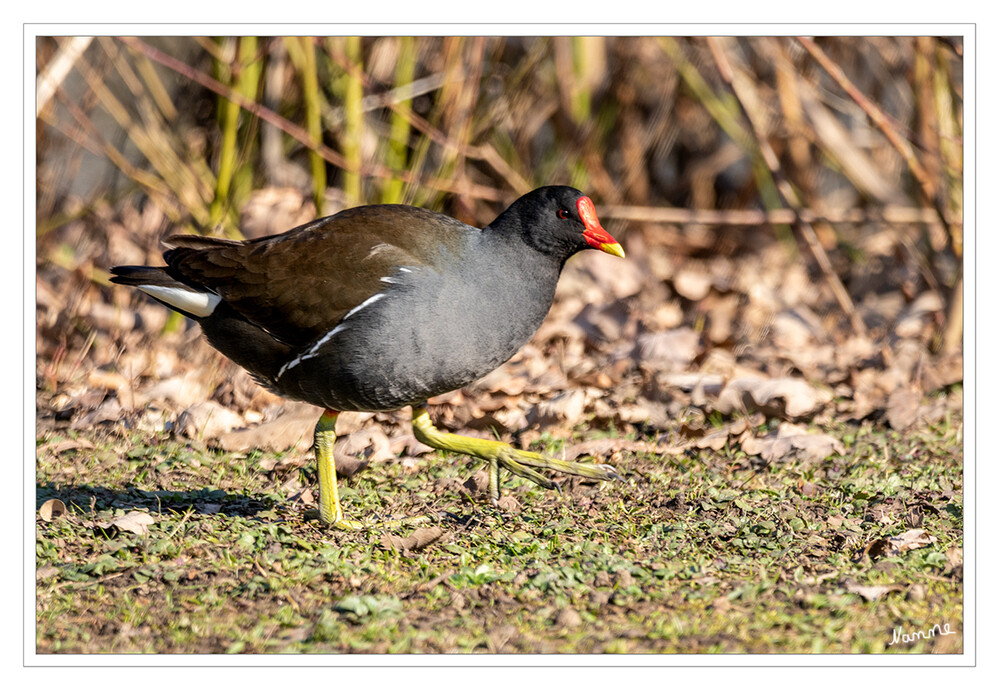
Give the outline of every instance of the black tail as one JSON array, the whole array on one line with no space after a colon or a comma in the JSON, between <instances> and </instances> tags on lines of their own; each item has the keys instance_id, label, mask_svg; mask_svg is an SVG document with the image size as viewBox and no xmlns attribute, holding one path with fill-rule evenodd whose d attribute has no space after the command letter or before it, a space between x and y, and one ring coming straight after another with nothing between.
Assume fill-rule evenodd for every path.
<instances>
[{"instance_id":1,"label":"black tail","mask_svg":"<svg viewBox=\"0 0 999 690\"><path fill-rule=\"evenodd\" d=\"M131 266L117 266L110 269L113 276L110 282L137 288L162 304L191 318L198 319L209 316L220 301L219 297L207 289L189 285L177 280L169 274L167 267Z\"/></svg>"},{"instance_id":2,"label":"black tail","mask_svg":"<svg viewBox=\"0 0 999 690\"><path fill-rule=\"evenodd\" d=\"M114 276L110 279L112 283L130 286L149 285L157 285L165 287L177 287L182 285L166 273L163 267L137 266L116 266L109 269Z\"/></svg>"}]
</instances>

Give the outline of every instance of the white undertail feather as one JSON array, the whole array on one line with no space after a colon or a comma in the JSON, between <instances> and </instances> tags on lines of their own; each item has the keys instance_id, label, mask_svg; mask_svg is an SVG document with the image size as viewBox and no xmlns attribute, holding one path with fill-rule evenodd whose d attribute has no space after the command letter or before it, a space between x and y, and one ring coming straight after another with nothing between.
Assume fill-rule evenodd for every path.
<instances>
[{"instance_id":1,"label":"white undertail feather","mask_svg":"<svg viewBox=\"0 0 999 690\"><path fill-rule=\"evenodd\" d=\"M181 288L152 285L138 285L138 289L180 310L198 317L206 317L212 314L217 305L221 302L221 298L216 294L193 291Z\"/></svg>"}]
</instances>

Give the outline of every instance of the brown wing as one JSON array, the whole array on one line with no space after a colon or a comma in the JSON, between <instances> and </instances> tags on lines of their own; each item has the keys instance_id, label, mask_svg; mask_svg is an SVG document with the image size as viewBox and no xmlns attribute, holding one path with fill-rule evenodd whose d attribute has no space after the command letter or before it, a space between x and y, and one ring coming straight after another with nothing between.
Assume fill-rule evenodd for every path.
<instances>
[{"instance_id":1,"label":"brown wing","mask_svg":"<svg viewBox=\"0 0 999 690\"><path fill-rule=\"evenodd\" d=\"M408 206L382 205L350 209L278 235L245 242L237 242L193 236L173 236L166 241L175 248L164 253L171 274L181 281L211 289L244 317L289 345L305 345L327 333L352 309L389 286L380 279L394 275L399 267L439 267L449 254L453 256L471 227L438 213Z\"/></svg>"}]
</instances>

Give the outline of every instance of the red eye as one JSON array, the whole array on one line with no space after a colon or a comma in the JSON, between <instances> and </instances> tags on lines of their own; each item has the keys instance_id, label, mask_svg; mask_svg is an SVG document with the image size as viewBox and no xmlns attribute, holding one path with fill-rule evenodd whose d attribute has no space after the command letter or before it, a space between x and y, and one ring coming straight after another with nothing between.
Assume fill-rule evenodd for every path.
<instances>
[{"instance_id":1,"label":"red eye","mask_svg":"<svg viewBox=\"0 0 999 690\"><path fill-rule=\"evenodd\" d=\"M559 209L557 212L557 217L564 220L569 218L569 213L567 210L563 209Z\"/></svg>"}]
</instances>

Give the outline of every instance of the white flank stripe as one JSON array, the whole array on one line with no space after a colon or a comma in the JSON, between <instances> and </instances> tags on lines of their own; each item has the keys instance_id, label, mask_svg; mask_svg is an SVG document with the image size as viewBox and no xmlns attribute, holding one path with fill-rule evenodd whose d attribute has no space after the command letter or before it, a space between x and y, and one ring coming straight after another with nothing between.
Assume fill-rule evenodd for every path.
<instances>
[{"instance_id":1,"label":"white flank stripe","mask_svg":"<svg viewBox=\"0 0 999 690\"><path fill-rule=\"evenodd\" d=\"M358 312L384 297L384 293L377 293L352 309L345 315L342 321L345 321Z\"/></svg>"},{"instance_id":2,"label":"white flank stripe","mask_svg":"<svg viewBox=\"0 0 999 690\"><path fill-rule=\"evenodd\" d=\"M170 305L198 317L208 317L222 300L219 296L211 293L191 291L186 289L152 285L141 285L137 288L156 298Z\"/></svg>"},{"instance_id":3,"label":"white flank stripe","mask_svg":"<svg viewBox=\"0 0 999 690\"><path fill-rule=\"evenodd\" d=\"M362 309L372 304L383 297L385 293L377 293L349 311L343 318L340 323L320 339L305 353L291 360L282 366L279 370L276 377L278 379L289 369L294 367L303 361L317 356L319 348L332 338L339 332L348 325L345 321Z\"/></svg>"}]
</instances>

